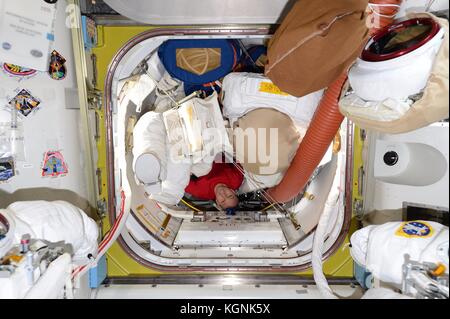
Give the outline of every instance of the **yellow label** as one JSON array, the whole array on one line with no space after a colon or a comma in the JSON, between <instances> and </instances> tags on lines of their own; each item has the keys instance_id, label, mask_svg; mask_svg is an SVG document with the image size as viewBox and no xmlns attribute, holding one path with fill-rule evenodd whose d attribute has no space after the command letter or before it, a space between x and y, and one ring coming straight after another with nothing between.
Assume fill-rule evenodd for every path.
<instances>
[{"instance_id":1,"label":"yellow label","mask_svg":"<svg viewBox=\"0 0 450 319\"><path fill-rule=\"evenodd\" d=\"M271 82L260 82L259 88L259 92L261 92L279 95L286 96L290 95L280 90L276 85Z\"/></svg>"}]
</instances>

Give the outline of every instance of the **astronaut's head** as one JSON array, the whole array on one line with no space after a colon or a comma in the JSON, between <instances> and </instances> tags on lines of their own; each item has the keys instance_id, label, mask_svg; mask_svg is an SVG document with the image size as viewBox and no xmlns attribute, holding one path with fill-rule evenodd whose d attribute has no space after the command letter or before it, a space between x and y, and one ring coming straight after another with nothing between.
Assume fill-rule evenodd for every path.
<instances>
[{"instance_id":1,"label":"astronaut's head","mask_svg":"<svg viewBox=\"0 0 450 319\"><path fill-rule=\"evenodd\" d=\"M239 202L238 198L235 191L224 184L217 184L214 189L215 194L216 196L216 200L215 198L216 203L220 208L225 210L228 208L233 208L237 206Z\"/></svg>"}]
</instances>

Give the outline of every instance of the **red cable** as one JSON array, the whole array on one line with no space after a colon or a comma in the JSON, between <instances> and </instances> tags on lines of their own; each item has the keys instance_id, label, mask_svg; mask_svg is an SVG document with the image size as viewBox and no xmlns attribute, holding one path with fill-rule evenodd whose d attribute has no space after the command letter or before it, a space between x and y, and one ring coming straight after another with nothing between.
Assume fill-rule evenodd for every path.
<instances>
[{"instance_id":1,"label":"red cable","mask_svg":"<svg viewBox=\"0 0 450 319\"><path fill-rule=\"evenodd\" d=\"M99 245L98 252L100 253L103 249L109 242L115 233L123 217L124 213L125 199L125 195L123 191L121 193L121 206L119 214L116 220L109 233L105 237ZM76 277L75 276L86 268L86 264L73 270L72 274L72 278Z\"/></svg>"}]
</instances>

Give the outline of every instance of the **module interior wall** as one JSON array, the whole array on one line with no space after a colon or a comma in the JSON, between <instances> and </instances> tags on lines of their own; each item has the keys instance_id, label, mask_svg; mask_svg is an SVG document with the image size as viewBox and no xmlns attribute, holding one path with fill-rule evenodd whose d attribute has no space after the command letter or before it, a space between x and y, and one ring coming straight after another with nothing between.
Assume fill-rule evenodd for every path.
<instances>
[{"instance_id":1,"label":"module interior wall","mask_svg":"<svg viewBox=\"0 0 450 319\"><path fill-rule=\"evenodd\" d=\"M7 181L0 184L0 207L5 207L12 202L22 200L66 200L87 211L88 205L86 189L86 180L84 168L83 145L80 129L80 113L78 109L66 109L65 94L65 88L77 89L72 45L71 30L66 25L66 1L58 1L55 28L55 39L53 48L61 54L66 60L67 76L61 80L53 80L47 72L39 72L33 77L19 81L0 71L0 107L4 109L9 107L8 103L9 99L15 96L14 89L27 89L41 101L39 108L26 117L19 117L19 121L23 123L25 156L23 161L16 161L16 175ZM60 150L68 166L68 172L67 176L49 177L41 177L42 167L45 151ZM72 104L78 105L78 101L73 101Z\"/></svg>"}]
</instances>

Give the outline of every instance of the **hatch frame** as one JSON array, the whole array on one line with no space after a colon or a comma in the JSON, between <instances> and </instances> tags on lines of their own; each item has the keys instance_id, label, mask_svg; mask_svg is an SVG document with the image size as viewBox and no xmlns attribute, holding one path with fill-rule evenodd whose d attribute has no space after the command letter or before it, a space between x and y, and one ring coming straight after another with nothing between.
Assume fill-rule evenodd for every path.
<instances>
[{"instance_id":1,"label":"hatch frame","mask_svg":"<svg viewBox=\"0 0 450 319\"><path fill-rule=\"evenodd\" d=\"M116 219L117 209L114 161L113 124L113 118L112 87L114 74L122 58L139 43L153 37L166 36L222 36L226 37L231 36L239 37L252 36L267 36L273 34L274 25L252 25L248 26L212 25L206 26L202 25L188 28L158 28L145 31L132 38L120 48L112 59L107 71L104 85L105 103L105 117L108 178L107 182L108 192L108 212L109 222L113 225ZM303 271L311 268L311 262L294 266L285 266L276 268L265 266L244 266L240 267L220 266L168 266L156 264L142 258L130 248L121 235L119 235L117 242L127 255L144 267L162 271L179 272L191 271L196 272L215 272L232 271L249 273L254 272L282 272ZM337 239L323 255L324 261L334 254L344 241L349 231L352 217L352 209L351 204L352 196L353 132L353 124L348 120L347 125L347 135L345 139L346 147L345 180L344 219L341 231Z\"/></svg>"}]
</instances>

